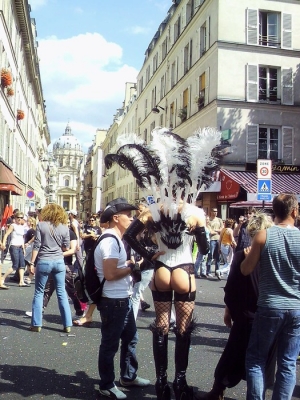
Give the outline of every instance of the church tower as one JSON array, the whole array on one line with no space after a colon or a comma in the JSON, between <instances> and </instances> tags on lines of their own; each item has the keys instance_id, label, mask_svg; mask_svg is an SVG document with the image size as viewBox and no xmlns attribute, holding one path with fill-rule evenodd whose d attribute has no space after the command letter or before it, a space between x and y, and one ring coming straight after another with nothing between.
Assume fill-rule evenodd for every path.
<instances>
[{"instance_id":1,"label":"church tower","mask_svg":"<svg viewBox=\"0 0 300 400\"><path fill-rule=\"evenodd\" d=\"M78 141L72 133L72 131L68 123L66 127L65 132L60 138L56 140L53 146L53 156L56 160L57 164L57 203L67 210L78 210L79 206L76 199L79 175L80 170L80 166L83 161L84 154Z\"/></svg>"}]
</instances>

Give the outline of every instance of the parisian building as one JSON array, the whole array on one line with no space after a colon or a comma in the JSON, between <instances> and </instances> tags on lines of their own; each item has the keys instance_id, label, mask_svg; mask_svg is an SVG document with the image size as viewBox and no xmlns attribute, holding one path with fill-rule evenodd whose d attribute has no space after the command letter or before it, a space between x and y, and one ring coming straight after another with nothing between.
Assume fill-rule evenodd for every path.
<instances>
[{"instance_id":1,"label":"parisian building","mask_svg":"<svg viewBox=\"0 0 300 400\"><path fill-rule=\"evenodd\" d=\"M80 188L78 184L82 163L84 158L84 154L77 139L73 134L70 125L67 124L64 134L54 142L53 147L52 157L55 161L56 169L51 178L51 171L49 177L51 181L49 182L50 196L56 196L51 198L51 200L62 206L66 210L76 210L79 214L79 192Z\"/></svg>"},{"instance_id":2,"label":"parisian building","mask_svg":"<svg viewBox=\"0 0 300 400\"><path fill-rule=\"evenodd\" d=\"M293 0L225 0L173 0L166 17L159 26L147 48L143 65L137 77L137 83L126 83L124 106L117 111L102 147L104 155L117 150L116 139L121 134L133 132L148 142L153 129L158 126L166 126L185 139L196 130L208 126L214 127L222 131L222 141L214 152L218 166L210 169L211 184L203 187L198 195L198 205L203 207L206 212L217 206L222 217L237 216L239 206L257 205L268 206L270 197L279 192L292 190L300 197L300 121L299 117L300 107L300 32L297 25L300 18L299 4ZM131 201L139 200L139 193L131 174L114 165L109 171L104 168L102 207L113 198L123 195ZM257 179L257 160L269 160L268 167L272 175L259 183ZM266 190L258 201L257 193Z\"/></svg>"},{"instance_id":3,"label":"parisian building","mask_svg":"<svg viewBox=\"0 0 300 400\"><path fill-rule=\"evenodd\" d=\"M41 162L44 158L51 140L47 122L46 107L43 95L37 50L38 44L36 40L37 33L35 20L30 15L30 6L27 0L0 0L0 64L1 74L0 97L0 214L7 204L13 209L17 208L26 213L46 204L47 195L46 190L47 183L46 176L47 165Z\"/></svg>"}]
</instances>

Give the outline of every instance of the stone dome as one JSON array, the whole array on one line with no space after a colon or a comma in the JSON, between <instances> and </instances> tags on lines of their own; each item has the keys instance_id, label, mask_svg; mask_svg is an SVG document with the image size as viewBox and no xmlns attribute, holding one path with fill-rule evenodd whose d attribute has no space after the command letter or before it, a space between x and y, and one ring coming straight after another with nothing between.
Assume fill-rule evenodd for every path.
<instances>
[{"instance_id":1,"label":"stone dome","mask_svg":"<svg viewBox=\"0 0 300 400\"><path fill-rule=\"evenodd\" d=\"M67 126L63 135L54 142L53 148L54 150L58 149L67 150L81 150L81 146L78 141L76 137L73 135L70 127L68 123Z\"/></svg>"}]
</instances>

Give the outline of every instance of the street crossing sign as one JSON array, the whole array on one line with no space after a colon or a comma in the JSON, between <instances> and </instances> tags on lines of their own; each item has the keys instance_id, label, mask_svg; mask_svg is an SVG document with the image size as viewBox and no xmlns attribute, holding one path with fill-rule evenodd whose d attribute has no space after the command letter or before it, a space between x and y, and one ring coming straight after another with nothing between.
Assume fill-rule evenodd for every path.
<instances>
[{"instance_id":1,"label":"street crossing sign","mask_svg":"<svg viewBox=\"0 0 300 400\"><path fill-rule=\"evenodd\" d=\"M257 182L257 200L266 201L271 201L272 199L272 183L271 179L258 179Z\"/></svg>"}]
</instances>

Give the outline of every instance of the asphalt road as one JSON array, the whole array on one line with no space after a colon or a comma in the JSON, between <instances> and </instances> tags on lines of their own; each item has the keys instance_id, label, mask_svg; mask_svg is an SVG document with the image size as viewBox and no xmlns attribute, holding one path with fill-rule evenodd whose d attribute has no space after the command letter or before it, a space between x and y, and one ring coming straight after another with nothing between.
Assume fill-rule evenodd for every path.
<instances>
[{"instance_id":1,"label":"asphalt road","mask_svg":"<svg viewBox=\"0 0 300 400\"><path fill-rule=\"evenodd\" d=\"M50 399L54 400L67 399L105 399L98 394L98 380L97 361L100 336L100 319L97 311L93 324L88 327L73 327L70 336L63 334L56 297L52 298L44 316L44 324L41 333L29 332L30 318L25 316L25 311L30 310L34 287L20 288L15 284L8 282L10 289L6 291L0 289L0 399L14 400L25 399ZM197 280L196 314L200 327L200 333L192 338L189 366L187 375L188 383L202 394L210 390L213 380L213 371L226 342L228 330L223 324L223 289L225 282L213 278ZM151 380L151 385L144 389L136 388L124 389L129 400L156 399L154 387L155 373L152 352L152 337L148 327L154 318L153 307L144 312L140 311L137 322L139 333L139 341L137 353L139 364L139 375ZM246 382L242 382L237 386L226 391L226 399L245 399ZM172 381L174 376L174 344L175 336L172 332L169 337L169 380ZM293 399L300 399L299 365L296 386ZM150 292L148 288L145 293L146 300L152 304ZM118 380L118 365L119 361L117 356L115 363L116 376ZM271 399L271 393L267 393L267 399Z\"/></svg>"}]
</instances>

